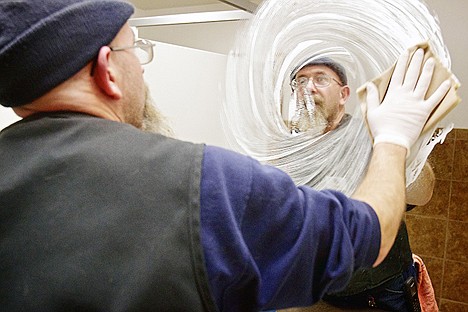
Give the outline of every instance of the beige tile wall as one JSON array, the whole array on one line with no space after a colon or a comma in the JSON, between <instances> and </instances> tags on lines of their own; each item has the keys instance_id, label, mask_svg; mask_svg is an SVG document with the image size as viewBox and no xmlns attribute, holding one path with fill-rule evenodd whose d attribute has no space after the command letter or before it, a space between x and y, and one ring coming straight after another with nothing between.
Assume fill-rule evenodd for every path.
<instances>
[{"instance_id":1,"label":"beige tile wall","mask_svg":"<svg viewBox=\"0 0 468 312\"><path fill-rule=\"evenodd\" d=\"M447 137L444 143L436 146L430 156L429 161L433 167L436 178L436 183L433 197L427 205L418 207L407 213L406 217L411 246L414 253L422 257L428 270L435 289L435 293L439 303L440 311L449 312L468 311L468 129L454 129Z\"/></svg>"}]
</instances>

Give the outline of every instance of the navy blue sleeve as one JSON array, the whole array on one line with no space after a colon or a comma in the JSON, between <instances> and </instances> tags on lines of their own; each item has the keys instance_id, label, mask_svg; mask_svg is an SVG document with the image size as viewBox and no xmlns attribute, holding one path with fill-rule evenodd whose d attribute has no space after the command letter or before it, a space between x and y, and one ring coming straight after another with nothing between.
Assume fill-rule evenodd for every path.
<instances>
[{"instance_id":1,"label":"navy blue sleeve","mask_svg":"<svg viewBox=\"0 0 468 312\"><path fill-rule=\"evenodd\" d=\"M220 311L256 311L268 309L310 305L320 300L324 293L338 291L345 287L355 269L362 267L370 267L376 260L380 246L380 228L377 216L371 207L362 202L348 198L343 193L332 191L316 191L306 186L296 187L288 175L273 167L262 165L251 158L216 147L206 146L202 165L201 202L202 243L211 292Z\"/></svg>"}]
</instances>

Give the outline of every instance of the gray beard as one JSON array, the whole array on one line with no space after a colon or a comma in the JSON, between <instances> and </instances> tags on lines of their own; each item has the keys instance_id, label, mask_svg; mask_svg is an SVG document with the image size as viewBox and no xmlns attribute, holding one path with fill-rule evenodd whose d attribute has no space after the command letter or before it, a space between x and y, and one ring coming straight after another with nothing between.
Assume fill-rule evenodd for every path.
<instances>
[{"instance_id":1,"label":"gray beard","mask_svg":"<svg viewBox=\"0 0 468 312\"><path fill-rule=\"evenodd\" d=\"M161 134L166 136L173 137L174 135L172 130L168 123L166 118L159 109L155 106L148 87L146 87L146 92L144 109L143 114L143 120L141 130L154 133Z\"/></svg>"},{"instance_id":2,"label":"gray beard","mask_svg":"<svg viewBox=\"0 0 468 312\"><path fill-rule=\"evenodd\" d=\"M323 102L321 98L315 97L314 96L315 106L315 114L314 119L315 123L317 126L325 128L328 124L328 119L323 109Z\"/></svg>"}]
</instances>

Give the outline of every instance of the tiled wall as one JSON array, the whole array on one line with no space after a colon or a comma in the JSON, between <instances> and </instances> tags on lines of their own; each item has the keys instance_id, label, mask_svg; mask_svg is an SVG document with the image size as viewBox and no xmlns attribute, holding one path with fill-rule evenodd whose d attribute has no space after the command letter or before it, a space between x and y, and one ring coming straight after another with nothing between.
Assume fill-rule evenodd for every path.
<instances>
[{"instance_id":1,"label":"tiled wall","mask_svg":"<svg viewBox=\"0 0 468 312\"><path fill-rule=\"evenodd\" d=\"M422 257L428 270L433 283L440 310L444 312L451 312L468 311L468 129L454 129L449 134L443 144L438 144L434 149L429 158L436 177L436 183L433 197L427 205L418 207L407 213L406 218L411 246L414 253Z\"/></svg>"}]
</instances>

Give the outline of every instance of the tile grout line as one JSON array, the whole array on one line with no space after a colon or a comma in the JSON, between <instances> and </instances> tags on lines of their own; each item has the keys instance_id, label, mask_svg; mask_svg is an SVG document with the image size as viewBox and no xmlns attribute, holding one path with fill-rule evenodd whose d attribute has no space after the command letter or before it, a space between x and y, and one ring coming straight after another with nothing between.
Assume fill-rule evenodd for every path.
<instances>
[{"instance_id":1,"label":"tile grout line","mask_svg":"<svg viewBox=\"0 0 468 312\"><path fill-rule=\"evenodd\" d=\"M453 143L452 152L452 161L450 177L449 196L447 210L447 216L446 225L444 253L442 269L441 289L441 293L440 300L445 299L444 287L445 281L445 271L447 263L447 251L449 236L450 209L451 205L453 185L453 174L455 159L455 151L457 133L455 131L454 145Z\"/></svg>"}]
</instances>

